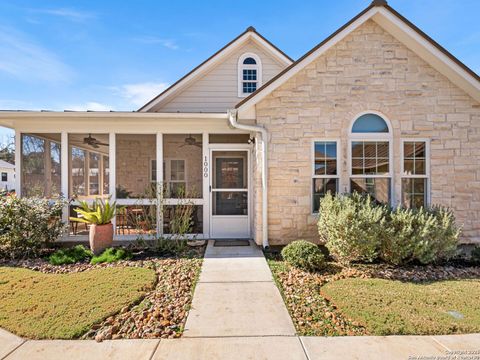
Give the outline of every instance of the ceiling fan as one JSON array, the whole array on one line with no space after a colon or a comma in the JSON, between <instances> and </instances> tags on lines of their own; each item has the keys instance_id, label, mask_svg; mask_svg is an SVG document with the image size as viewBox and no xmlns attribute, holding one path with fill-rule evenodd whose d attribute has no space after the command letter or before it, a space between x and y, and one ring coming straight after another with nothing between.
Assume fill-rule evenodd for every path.
<instances>
[{"instance_id":1,"label":"ceiling fan","mask_svg":"<svg viewBox=\"0 0 480 360\"><path fill-rule=\"evenodd\" d=\"M184 139L184 144L179 147L190 146L196 146L201 148L202 146L203 145L199 142L197 142L197 140L189 134L189 136Z\"/></svg>"},{"instance_id":2,"label":"ceiling fan","mask_svg":"<svg viewBox=\"0 0 480 360\"><path fill-rule=\"evenodd\" d=\"M99 146L108 146L108 144L107 143L103 143L99 141L90 134L86 137L83 139L83 143L93 147L94 148L99 148Z\"/></svg>"}]
</instances>

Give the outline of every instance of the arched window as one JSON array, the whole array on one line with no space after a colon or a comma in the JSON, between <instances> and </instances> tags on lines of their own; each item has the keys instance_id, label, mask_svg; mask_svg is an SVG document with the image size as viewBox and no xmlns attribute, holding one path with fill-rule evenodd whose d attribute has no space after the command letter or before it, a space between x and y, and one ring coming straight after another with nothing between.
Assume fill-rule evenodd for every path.
<instances>
[{"instance_id":1,"label":"arched window","mask_svg":"<svg viewBox=\"0 0 480 360\"><path fill-rule=\"evenodd\" d=\"M381 115L373 112L369 112L356 117L353 122L350 133L350 191L356 191L362 193L368 193L377 201L381 203L391 204L392 196L392 176L393 172L392 155L392 135L391 128L388 121Z\"/></svg>"},{"instance_id":2,"label":"arched window","mask_svg":"<svg viewBox=\"0 0 480 360\"><path fill-rule=\"evenodd\" d=\"M247 96L257 90L261 86L262 78L261 60L256 54L250 53L246 53L239 57L238 66L238 96L243 97Z\"/></svg>"}]
</instances>

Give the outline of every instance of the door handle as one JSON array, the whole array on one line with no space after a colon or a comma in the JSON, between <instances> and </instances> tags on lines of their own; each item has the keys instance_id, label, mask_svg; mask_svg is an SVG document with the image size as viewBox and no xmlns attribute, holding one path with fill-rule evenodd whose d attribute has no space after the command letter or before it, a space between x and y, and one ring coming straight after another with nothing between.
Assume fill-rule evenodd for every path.
<instances>
[{"instance_id":1,"label":"door handle","mask_svg":"<svg viewBox=\"0 0 480 360\"><path fill-rule=\"evenodd\" d=\"M209 185L209 192L212 192L212 187L213 186Z\"/></svg>"}]
</instances>

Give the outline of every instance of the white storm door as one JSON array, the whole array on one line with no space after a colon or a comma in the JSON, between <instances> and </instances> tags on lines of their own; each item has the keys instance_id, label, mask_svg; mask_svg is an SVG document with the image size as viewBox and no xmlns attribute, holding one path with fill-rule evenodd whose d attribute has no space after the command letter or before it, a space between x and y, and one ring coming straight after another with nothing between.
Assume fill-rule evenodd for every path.
<instances>
[{"instance_id":1,"label":"white storm door","mask_svg":"<svg viewBox=\"0 0 480 360\"><path fill-rule=\"evenodd\" d=\"M211 165L212 172L210 178L210 236L217 239L224 238L250 238L249 209L249 152L246 150L211 150Z\"/></svg>"}]
</instances>

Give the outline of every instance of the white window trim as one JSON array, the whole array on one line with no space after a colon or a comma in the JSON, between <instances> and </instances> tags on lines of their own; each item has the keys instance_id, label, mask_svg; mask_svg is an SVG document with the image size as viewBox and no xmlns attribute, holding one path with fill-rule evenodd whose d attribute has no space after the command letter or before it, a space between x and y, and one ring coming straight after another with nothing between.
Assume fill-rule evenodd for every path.
<instances>
[{"instance_id":1,"label":"white window trim","mask_svg":"<svg viewBox=\"0 0 480 360\"><path fill-rule=\"evenodd\" d=\"M431 184L430 153L430 146L431 140L428 138L401 138L401 181L405 178L422 178L427 179L426 200L426 205L431 205ZM404 142L425 142L425 174L405 174L404 167ZM401 193L400 196L400 202L402 205L403 195L402 184L400 184Z\"/></svg>"},{"instance_id":2,"label":"white window trim","mask_svg":"<svg viewBox=\"0 0 480 360\"><path fill-rule=\"evenodd\" d=\"M357 114L350 122L349 131L348 150L347 148L348 156L348 192L351 193L351 179L378 178L390 178L390 205L394 206L395 202L394 169L393 158L393 130L390 119L383 113L373 110L369 110ZM352 142L380 142L382 141L387 141L389 145L389 172L385 175L370 175L352 174L352 167L353 163L352 154ZM386 122L389 132L387 133L353 133L352 129L355 122L358 118L367 114L374 114L379 116Z\"/></svg>"},{"instance_id":3,"label":"white window trim","mask_svg":"<svg viewBox=\"0 0 480 360\"><path fill-rule=\"evenodd\" d=\"M261 60L259 56L253 53L243 53L239 58L237 66L238 72L237 70L238 78L238 97L245 97L250 95L252 93L243 93L243 69L253 69L257 70L257 79L256 81L257 85L256 90L262 86L262 64ZM251 57L256 60L256 65L247 64L243 64L243 62L247 57ZM254 81L249 81L252 82Z\"/></svg>"},{"instance_id":4,"label":"white window trim","mask_svg":"<svg viewBox=\"0 0 480 360\"><path fill-rule=\"evenodd\" d=\"M342 157L341 138L317 138L312 140L311 151L311 170L312 176L310 184L310 202L311 214L316 216L320 212L316 211L313 211L313 200L314 196L313 185L313 179L329 179L333 178L337 179L337 183L338 191L340 192L341 185L340 182L340 176L342 172ZM321 175L315 174L315 142L336 142L337 152L336 162L337 174L335 175Z\"/></svg>"}]
</instances>

